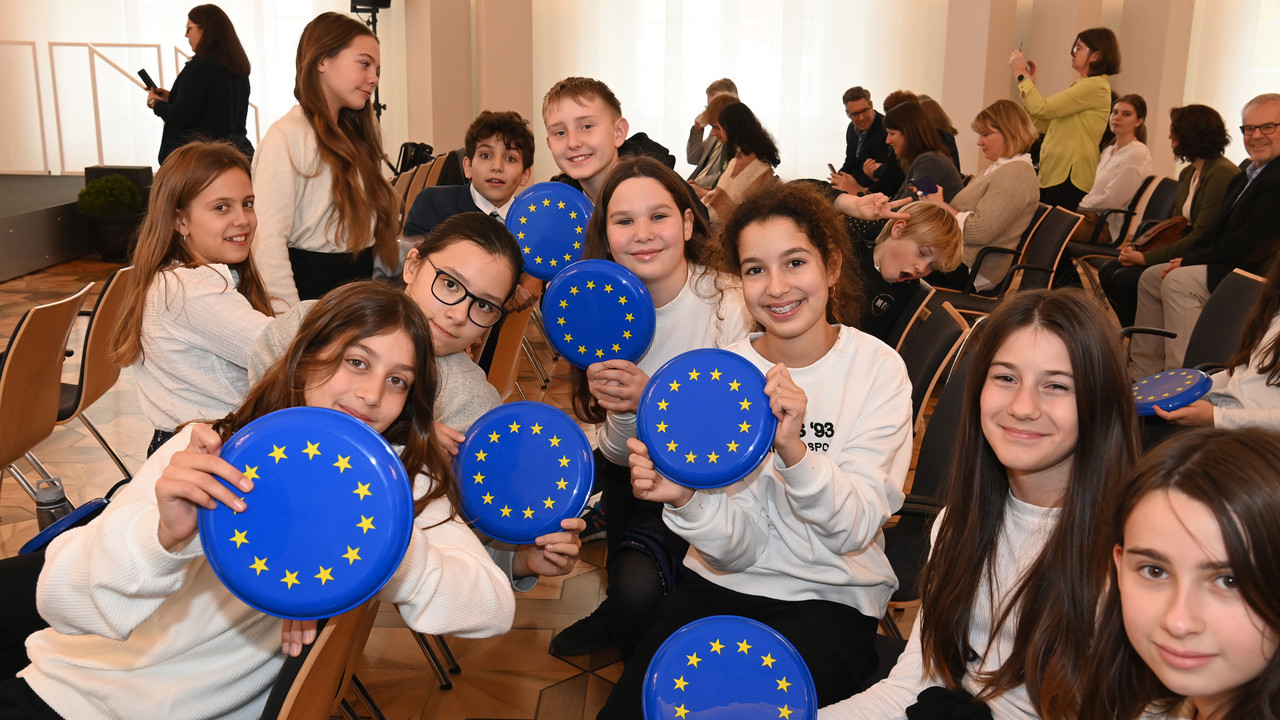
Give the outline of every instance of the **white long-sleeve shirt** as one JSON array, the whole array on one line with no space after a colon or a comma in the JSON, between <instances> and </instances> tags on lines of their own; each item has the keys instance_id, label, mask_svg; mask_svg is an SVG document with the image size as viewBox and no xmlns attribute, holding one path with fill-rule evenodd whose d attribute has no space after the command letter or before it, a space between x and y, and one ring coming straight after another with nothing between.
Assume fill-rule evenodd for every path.
<instances>
[{"instance_id":1,"label":"white long-sleeve shirt","mask_svg":"<svg viewBox=\"0 0 1280 720\"><path fill-rule=\"evenodd\" d=\"M1118 150L1114 144L1102 149L1093 187L1079 204L1079 209L1096 211L1127 208L1144 179L1153 174L1150 152L1142 142L1135 139ZM1107 221L1112 237L1117 239L1124 218L1119 215L1112 215Z\"/></svg>"},{"instance_id":2,"label":"white long-sleeve shirt","mask_svg":"<svg viewBox=\"0 0 1280 720\"><path fill-rule=\"evenodd\" d=\"M747 478L726 488L698 491L683 508L664 507L664 522L691 545L684 565L714 583L741 593L786 600L824 599L850 606L869 617L881 617L898 581L883 551L882 525L902 506L902 489L911 456L911 387L901 358L884 343L853 328L841 327L836 344L817 362L805 368L787 368L808 399L804 422L807 452L793 467L786 468L774 452ZM754 334L726 348L747 358L764 373L774 366L751 347Z\"/></svg>"},{"instance_id":3,"label":"white long-sleeve shirt","mask_svg":"<svg viewBox=\"0 0 1280 720\"><path fill-rule=\"evenodd\" d=\"M970 664L962 682L964 689L977 696L984 688L974 675L983 672L991 672L1002 666L1013 646L1018 614L1013 612L995 637L991 636L992 627L1004 608L993 606L992 598L1003 601L1022 579L1038 556L1058 520L1060 510L1026 504L1009 494L995 557L990 560L995 569L994 588L987 580L986 566L981 569L984 579L977 590L970 622L969 644L981 659ZM905 709L916 702L918 694L926 688L940 684L940 680L924 674L919 633L921 624L918 616L905 649L888 677L864 692L819 711L819 720L906 720ZM1032 706L1024 688L1020 687L1003 694L988 703L995 720L1039 720L1039 714ZM936 543L938 531L945 519L945 509L934 524L932 539Z\"/></svg>"},{"instance_id":4,"label":"white long-sleeve shirt","mask_svg":"<svg viewBox=\"0 0 1280 720\"><path fill-rule=\"evenodd\" d=\"M134 366L140 404L149 421L159 429L171 431L180 424L193 420L222 418L241 403L248 390L248 360L252 345L273 320L255 309L236 289L237 281L225 263L190 267L175 267L158 273L147 290L142 322L142 360Z\"/></svg>"},{"instance_id":5,"label":"white long-sleeve shirt","mask_svg":"<svg viewBox=\"0 0 1280 720\"><path fill-rule=\"evenodd\" d=\"M1214 406L1214 427L1234 429L1255 426L1280 430L1280 388L1267 384L1267 375L1259 373L1256 369L1263 360L1256 352L1247 366L1234 368L1234 372L1221 371L1213 376L1213 384L1205 399ZM1273 318L1260 346L1267 349L1280 335L1280 314Z\"/></svg>"},{"instance_id":6,"label":"white long-sleeve shirt","mask_svg":"<svg viewBox=\"0 0 1280 720\"><path fill-rule=\"evenodd\" d=\"M655 337L645 354L635 365L649 377L669 360L684 352L701 348L724 347L745 337L752 322L746 311L739 285L728 285L722 294L715 287L716 274L708 269L690 264L688 281L677 297L655 311L656 319ZM598 445L604 456L617 465L627 466L629 452L626 447L627 439L637 437L635 413L609 413L597 433Z\"/></svg>"},{"instance_id":7,"label":"white long-sleeve shirt","mask_svg":"<svg viewBox=\"0 0 1280 720\"><path fill-rule=\"evenodd\" d=\"M205 558L198 533L184 546L170 553L159 544L155 483L174 453L187 447L191 432L188 427L159 449L93 523L64 533L50 544L37 589L38 610L51 626L26 640L31 664L19 673L39 696L63 717L90 720L114 718L222 718L252 720L258 718L284 659L280 646L281 619L256 611L231 594L217 578ZM514 599L508 581L491 561L470 529L457 519L437 524L448 515L448 501L435 500L417 517L406 556L377 598L396 604L407 624L416 631L480 637L506 633L514 619ZM415 498L426 493L431 480L421 475L415 481Z\"/></svg>"}]
</instances>

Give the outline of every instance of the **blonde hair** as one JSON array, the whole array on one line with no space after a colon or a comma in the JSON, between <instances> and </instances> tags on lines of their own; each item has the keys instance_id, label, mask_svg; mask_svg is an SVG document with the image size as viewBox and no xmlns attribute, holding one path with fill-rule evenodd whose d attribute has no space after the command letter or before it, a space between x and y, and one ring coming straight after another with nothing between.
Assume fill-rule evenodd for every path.
<instances>
[{"instance_id":1,"label":"blonde hair","mask_svg":"<svg viewBox=\"0 0 1280 720\"><path fill-rule=\"evenodd\" d=\"M999 131L1005 139L1005 158L1027 152L1038 138L1039 133L1028 114L1021 104L1007 99L1000 99L987 106L975 118L970 128L983 135L991 130Z\"/></svg>"},{"instance_id":2,"label":"blonde hair","mask_svg":"<svg viewBox=\"0 0 1280 720\"><path fill-rule=\"evenodd\" d=\"M622 110L620 102L607 84L597 79L574 76L558 81L544 96L542 114L545 122L548 111L551 107L558 105L566 99L571 99L580 104L584 105L597 98L612 111L614 121L622 117Z\"/></svg>"},{"instance_id":3,"label":"blonde hair","mask_svg":"<svg viewBox=\"0 0 1280 720\"><path fill-rule=\"evenodd\" d=\"M898 210L910 215L910 219L892 221L885 224L876 240L877 245L890 238L893 227L900 223L905 223L898 238L909 240L921 247L932 248L936 254L935 269L946 272L954 271L961 263L963 244L963 238L960 226L950 211L939 205L924 201L915 201Z\"/></svg>"}]
</instances>

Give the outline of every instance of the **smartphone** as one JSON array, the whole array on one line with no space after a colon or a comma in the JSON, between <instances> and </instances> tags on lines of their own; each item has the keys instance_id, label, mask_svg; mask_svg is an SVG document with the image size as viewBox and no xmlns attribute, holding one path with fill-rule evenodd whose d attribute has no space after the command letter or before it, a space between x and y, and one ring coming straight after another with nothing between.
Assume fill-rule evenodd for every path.
<instances>
[{"instance_id":1,"label":"smartphone","mask_svg":"<svg viewBox=\"0 0 1280 720\"><path fill-rule=\"evenodd\" d=\"M919 195L924 196L932 195L938 191L938 185L927 175L923 175L918 178L913 178L909 183L915 187Z\"/></svg>"},{"instance_id":2,"label":"smartphone","mask_svg":"<svg viewBox=\"0 0 1280 720\"><path fill-rule=\"evenodd\" d=\"M829 169L831 174L834 175L838 173L832 164L828 163L827 166Z\"/></svg>"},{"instance_id":3,"label":"smartphone","mask_svg":"<svg viewBox=\"0 0 1280 720\"><path fill-rule=\"evenodd\" d=\"M140 69L137 74L143 82L145 86L148 90L155 90L157 87L151 77L145 69Z\"/></svg>"}]
</instances>

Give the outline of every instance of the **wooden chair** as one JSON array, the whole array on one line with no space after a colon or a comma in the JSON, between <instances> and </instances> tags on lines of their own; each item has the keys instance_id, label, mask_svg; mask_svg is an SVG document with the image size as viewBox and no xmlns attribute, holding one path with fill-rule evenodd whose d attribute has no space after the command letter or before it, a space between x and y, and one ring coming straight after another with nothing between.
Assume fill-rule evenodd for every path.
<instances>
[{"instance_id":1,"label":"wooden chair","mask_svg":"<svg viewBox=\"0 0 1280 720\"><path fill-rule=\"evenodd\" d=\"M536 303L518 312L508 314L497 329L497 339L487 377L490 384L494 386L504 403L513 393L518 394L521 400L527 399L517 381L517 365L524 348L524 333L529 324Z\"/></svg>"},{"instance_id":2,"label":"wooden chair","mask_svg":"<svg viewBox=\"0 0 1280 720\"><path fill-rule=\"evenodd\" d=\"M80 363L79 377L77 383L60 383L60 403L57 424L61 425L77 418L104 449L123 474L125 479L131 479L131 473L84 412L114 386L120 374L120 368L111 357L110 337L124 311L129 285L128 279L135 270L130 266L118 270L108 278L92 311L80 311L80 315L89 317ZM28 452L27 458L39 472L43 470L35 456Z\"/></svg>"},{"instance_id":3,"label":"wooden chair","mask_svg":"<svg viewBox=\"0 0 1280 720\"><path fill-rule=\"evenodd\" d=\"M0 365L0 478L6 468L34 499L35 490L13 463L51 434L58 419L62 369L67 341L75 319L92 285L90 284L69 297L29 309L19 321Z\"/></svg>"},{"instance_id":4,"label":"wooden chair","mask_svg":"<svg viewBox=\"0 0 1280 720\"><path fill-rule=\"evenodd\" d=\"M1264 279L1237 267L1220 282L1206 302L1191 332L1183 362L1183 367L1193 367L1208 371L1223 368L1240 344L1246 322L1251 310L1261 297ZM1175 338L1176 333L1158 328L1130 327L1121 330L1121 338L1128 338L1135 334L1151 334Z\"/></svg>"},{"instance_id":5,"label":"wooden chair","mask_svg":"<svg viewBox=\"0 0 1280 720\"><path fill-rule=\"evenodd\" d=\"M922 280L918 284L917 292L902 309L885 342L897 350L901 351L903 343L909 332L926 313L925 308L929 301L935 295L935 290L932 285Z\"/></svg>"},{"instance_id":6,"label":"wooden chair","mask_svg":"<svg viewBox=\"0 0 1280 720\"><path fill-rule=\"evenodd\" d=\"M313 720L317 718L329 718L340 705L348 718L353 715L343 698L373 625L379 604L378 600L370 600L359 607L339 616L329 619L307 652L306 657L292 682L276 717L282 720Z\"/></svg>"}]
</instances>

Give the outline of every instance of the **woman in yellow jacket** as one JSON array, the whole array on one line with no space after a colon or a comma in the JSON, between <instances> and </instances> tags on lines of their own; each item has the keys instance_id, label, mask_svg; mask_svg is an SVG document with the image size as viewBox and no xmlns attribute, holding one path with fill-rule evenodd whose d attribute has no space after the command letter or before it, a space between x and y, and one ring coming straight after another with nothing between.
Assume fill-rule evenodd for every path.
<instances>
[{"instance_id":1,"label":"woman in yellow jacket","mask_svg":"<svg viewBox=\"0 0 1280 720\"><path fill-rule=\"evenodd\" d=\"M1048 97L1043 96L1036 86L1036 63L1026 60L1019 49L1012 53L1009 63L1016 77L1023 104L1037 127L1045 136L1041 147L1039 172L1040 196L1043 203L1074 209L1092 187L1100 153L1099 144L1107 125L1111 101L1110 75L1119 73L1121 59L1116 36L1110 29L1102 27L1085 30L1077 36L1071 50L1071 67L1082 76L1063 91Z\"/></svg>"}]
</instances>

